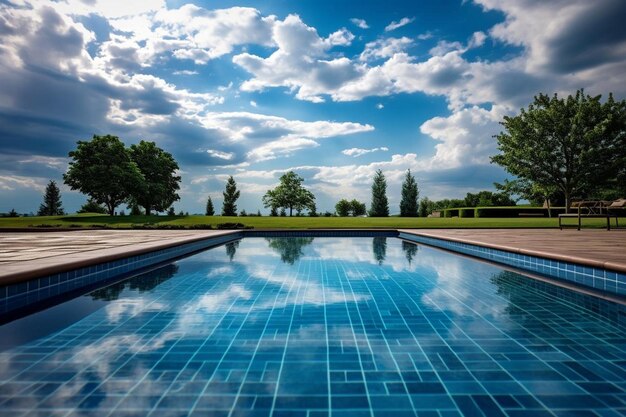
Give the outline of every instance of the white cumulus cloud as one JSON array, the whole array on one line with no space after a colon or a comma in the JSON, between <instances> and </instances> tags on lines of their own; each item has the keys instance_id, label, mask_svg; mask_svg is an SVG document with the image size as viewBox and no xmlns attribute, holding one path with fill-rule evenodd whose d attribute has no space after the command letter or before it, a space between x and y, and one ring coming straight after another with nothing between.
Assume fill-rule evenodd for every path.
<instances>
[{"instance_id":1,"label":"white cumulus cloud","mask_svg":"<svg viewBox=\"0 0 626 417\"><path fill-rule=\"evenodd\" d=\"M348 156L357 157L362 156L362 155L374 152L382 151L386 151L390 150L386 147L375 147L377 148L366 149L360 148L356 148L344 149L341 153Z\"/></svg>"},{"instance_id":2,"label":"white cumulus cloud","mask_svg":"<svg viewBox=\"0 0 626 417\"><path fill-rule=\"evenodd\" d=\"M362 29L367 29L370 27L364 19L356 18L351 18L350 21L356 26Z\"/></svg>"},{"instance_id":3,"label":"white cumulus cloud","mask_svg":"<svg viewBox=\"0 0 626 417\"><path fill-rule=\"evenodd\" d=\"M387 32L392 31L409 24L413 22L416 18L403 17L401 20L397 21L393 21L388 25L384 29L386 33Z\"/></svg>"}]
</instances>

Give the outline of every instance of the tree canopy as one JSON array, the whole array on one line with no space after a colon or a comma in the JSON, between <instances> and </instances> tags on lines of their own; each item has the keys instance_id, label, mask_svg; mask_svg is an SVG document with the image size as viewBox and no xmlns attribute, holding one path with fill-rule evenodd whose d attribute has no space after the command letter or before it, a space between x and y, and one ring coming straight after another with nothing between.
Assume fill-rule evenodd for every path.
<instances>
[{"instance_id":1,"label":"tree canopy","mask_svg":"<svg viewBox=\"0 0 626 417\"><path fill-rule=\"evenodd\" d=\"M232 176L229 176L223 194L224 199L223 203L222 212L222 216L237 216L237 207L236 202L240 195L240 191L237 188L236 182Z\"/></svg>"},{"instance_id":2,"label":"tree canopy","mask_svg":"<svg viewBox=\"0 0 626 417\"><path fill-rule=\"evenodd\" d=\"M400 216L405 217L418 217L418 200L419 192L416 180L408 169L402 186L402 193L400 205Z\"/></svg>"},{"instance_id":3,"label":"tree canopy","mask_svg":"<svg viewBox=\"0 0 626 417\"><path fill-rule=\"evenodd\" d=\"M373 181L372 188L372 198L370 211L369 215L372 217L389 217L389 209L388 200L386 194L386 190L387 186L385 177L382 171L380 169L376 171Z\"/></svg>"},{"instance_id":4,"label":"tree canopy","mask_svg":"<svg viewBox=\"0 0 626 417\"><path fill-rule=\"evenodd\" d=\"M46 187L43 202L40 206L38 213L38 216L46 216L63 215L65 214L63 209L60 195L60 191L55 181L51 180Z\"/></svg>"},{"instance_id":5,"label":"tree canopy","mask_svg":"<svg viewBox=\"0 0 626 417\"><path fill-rule=\"evenodd\" d=\"M335 208L337 215L341 217L352 216L356 217L357 216L366 215L366 207L365 203L359 202L358 200L354 199L350 201L346 199L342 199L336 204Z\"/></svg>"},{"instance_id":6,"label":"tree canopy","mask_svg":"<svg viewBox=\"0 0 626 417\"><path fill-rule=\"evenodd\" d=\"M600 102L601 96L591 97L580 90L573 96L569 95L566 99L541 94L535 97L534 102L516 116L505 116L503 121L504 131L496 136L500 153L492 157L492 161L504 167L509 173L547 190L558 189L563 195L568 208L573 197L586 197L611 187L622 187L626 157L626 101L616 102L610 94L605 103Z\"/></svg>"},{"instance_id":7,"label":"tree canopy","mask_svg":"<svg viewBox=\"0 0 626 417\"><path fill-rule=\"evenodd\" d=\"M70 186L72 190L77 190L91 197L95 202L106 206L108 214L113 215L116 207L130 198L142 183L143 177L136 163L132 161L130 153L118 137L110 135L100 136L94 135L92 141L78 141L76 150L69 152L71 159L68 170L63 177L66 184Z\"/></svg>"},{"instance_id":8,"label":"tree canopy","mask_svg":"<svg viewBox=\"0 0 626 417\"><path fill-rule=\"evenodd\" d=\"M305 209L311 211L315 211L315 197L310 191L303 187L304 179L291 170L281 176L279 180L280 184L272 190L268 190L263 197L263 203L266 208L276 209L280 208L289 210L289 216L293 216L293 210L299 212Z\"/></svg>"},{"instance_id":9,"label":"tree canopy","mask_svg":"<svg viewBox=\"0 0 626 417\"><path fill-rule=\"evenodd\" d=\"M131 145L130 150L131 159L137 166L142 174L143 178L136 190L132 194L131 200L140 206L144 207L146 215L150 215L152 210L161 211L165 211L176 201L180 199L176 191L180 190L180 185L181 177L175 174L179 167L177 163L170 153L164 151L153 142L142 141L136 145Z\"/></svg>"},{"instance_id":10,"label":"tree canopy","mask_svg":"<svg viewBox=\"0 0 626 417\"><path fill-rule=\"evenodd\" d=\"M466 207L478 207L501 206L513 206L517 204L511 197L509 193L505 192L493 192L484 190L486 191L480 191L475 194L471 193L467 193L464 201Z\"/></svg>"}]
</instances>

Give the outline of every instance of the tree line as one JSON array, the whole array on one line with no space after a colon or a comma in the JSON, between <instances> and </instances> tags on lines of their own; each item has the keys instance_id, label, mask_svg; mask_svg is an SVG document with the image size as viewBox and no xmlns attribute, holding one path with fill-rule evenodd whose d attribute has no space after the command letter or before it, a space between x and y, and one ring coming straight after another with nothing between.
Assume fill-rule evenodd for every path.
<instances>
[{"instance_id":1,"label":"tree line","mask_svg":"<svg viewBox=\"0 0 626 417\"><path fill-rule=\"evenodd\" d=\"M414 176L408 170L402 184L400 208L400 216L426 216L435 210L458 207L499 206L515 205L516 200L525 199L535 204L552 201L569 208L572 199L588 198L610 200L626 196L626 100L616 101L610 93L606 102L601 102L601 96L591 97L580 90L566 98L539 94L530 105L515 116L505 116L502 122L503 131L495 136L499 152L490 159L516 178L493 184L499 192L483 191L474 194L468 193L464 199L446 199L434 202L425 197L418 201L419 190ZM71 189L80 191L90 198L80 211L114 213L117 206L127 202L133 214L165 211L178 201L181 177L177 173L179 167L172 155L156 146L154 142L143 141L128 148L114 135L94 136L91 141L78 141L76 150L69 153L71 161L63 179ZM266 192L262 199L264 207L269 208L271 215L317 215L314 195L303 186L304 179L290 170L280 177L278 186ZM381 169L373 176L370 210L357 200L342 199L334 206L338 216L389 216L386 179ZM57 184L52 180L48 185L38 215L59 215L64 213ZM237 216L236 201L241 195L231 175L226 182L221 215ZM206 215L215 215L215 209L209 196L206 206Z\"/></svg>"}]
</instances>

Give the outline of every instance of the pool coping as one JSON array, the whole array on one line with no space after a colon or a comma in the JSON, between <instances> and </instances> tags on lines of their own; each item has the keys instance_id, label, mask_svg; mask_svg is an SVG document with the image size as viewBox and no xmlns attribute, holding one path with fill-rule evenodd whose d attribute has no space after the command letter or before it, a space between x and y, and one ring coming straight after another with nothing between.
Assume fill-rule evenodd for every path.
<instances>
[{"instance_id":1,"label":"pool coping","mask_svg":"<svg viewBox=\"0 0 626 417\"><path fill-rule=\"evenodd\" d=\"M157 242L147 242L95 250L86 252L63 255L52 258L39 259L35 261L3 266L0 270L0 286L10 285L38 278L43 276L61 273L95 265L141 255L153 252L220 237L239 234L241 230L222 230L224 231L199 232L195 236L170 237L166 240Z\"/></svg>"},{"instance_id":2,"label":"pool coping","mask_svg":"<svg viewBox=\"0 0 626 417\"><path fill-rule=\"evenodd\" d=\"M618 272L626 273L626 264L622 264L609 261L602 261L576 256L561 255L557 253L527 249L520 247L495 244L478 240L469 239L446 236L441 235L420 229L397 229L399 233L405 233L447 241L462 243L478 246L514 253L531 256L584 265L596 268L600 268L607 269Z\"/></svg>"}]
</instances>

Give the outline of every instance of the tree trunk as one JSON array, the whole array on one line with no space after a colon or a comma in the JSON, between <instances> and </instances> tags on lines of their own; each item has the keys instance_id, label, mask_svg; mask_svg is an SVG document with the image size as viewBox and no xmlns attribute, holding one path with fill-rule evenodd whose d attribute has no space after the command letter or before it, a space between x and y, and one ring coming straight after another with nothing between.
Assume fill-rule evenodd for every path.
<instances>
[{"instance_id":1,"label":"tree trunk","mask_svg":"<svg viewBox=\"0 0 626 417\"><path fill-rule=\"evenodd\" d=\"M565 203L566 213L570 213L570 194L568 190L564 191Z\"/></svg>"},{"instance_id":2,"label":"tree trunk","mask_svg":"<svg viewBox=\"0 0 626 417\"><path fill-rule=\"evenodd\" d=\"M149 216L151 212L151 208L150 205L147 205L145 208L145 212L146 216Z\"/></svg>"},{"instance_id":3,"label":"tree trunk","mask_svg":"<svg viewBox=\"0 0 626 417\"><path fill-rule=\"evenodd\" d=\"M289 208L290 208L289 216L292 217L292 213L293 207L290 206Z\"/></svg>"}]
</instances>

